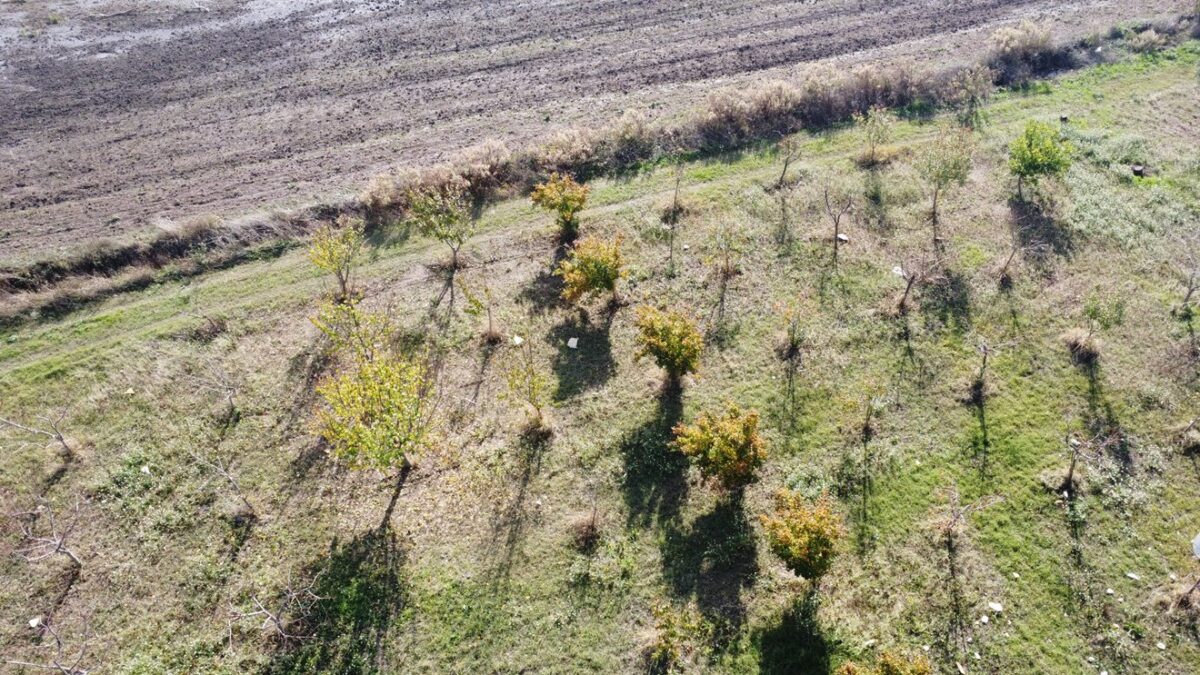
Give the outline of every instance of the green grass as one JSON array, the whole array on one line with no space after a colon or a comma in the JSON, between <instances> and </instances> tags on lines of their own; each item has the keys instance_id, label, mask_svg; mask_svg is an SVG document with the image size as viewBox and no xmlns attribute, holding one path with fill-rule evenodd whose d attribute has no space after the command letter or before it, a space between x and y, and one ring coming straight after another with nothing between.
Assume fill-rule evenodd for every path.
<instances>
[{"instance_id":1,"label":"green grass","mask_svg":"<svg viewBox=\"0 0 1200 675\"><path fill-rule=\"evenodd\" d=\"M830 270L829 228L820 198L824 184L862 196L869 177L851 164L862 143L847 129L806 137L791 204L791 242L778 243L778 197L764 191L781 168L771 148L686 165L676 274L669 276L659 216L675 186L672 166L661 166L630 179L597 181L582 221L585 234L623 234L631 273L623 294L632 301L691 308L711 334L700 371L677 398L661 393L662 373L633 357L632 308L580 311L560 305L545 278L554 258L551 218L518 199L488 208L481 232L465 249L467 284L490 283L501 328L534 339L558 388L551 413L557 433L545 446L521 440L521 412L501 397L508 347L486 357L460 298L431 307L444 283L427 265L449 257L441 245L400 235L374 248L356 275L371 307L386 308L413 334L447 322L436 339L449 350L442 385L444 427L405 485L387 528L379 528L395 478L337 467L311 434L312 380L322 373L320 344L308 318L329 286L298 251L106 299L73 314L0 334L0 415L30 422L66 406L63 428L80 449L66 465L40 439L4 430L0 498L7 512L28 511L41 495L60 512L82 497L82 518L70 541L86 565L59 608L66 559L0 561L3 655L26 660L40 656L25 622L52 612L70 644L89 615L97 635L91 665L109 672L639 672L656 630L651 608L664 603L685 618L684 666L703 672L825 672L883 649L927 653L941 671L1075 673L1189 672L1200 667L1196 630L1167 617L1163 604L1196 569L1187 544L1200 528L1196 464L1178 453L1172 429L1196 416L1195 367L1180 362L1187 327L1170 312L1181 299L1179 239L1200 223L1196 156L1199 46L1193 43L1169 52L1080 72L991 102L973 180L946 202L946 283L921 289L906 319L890 315L903 284L892 272L930 249L925 198L904 153L934 137L937 123L903 122L894 141L902 156L878 174L878 207L849 224L837 275ZM1045 231L1057 237L1044 256L1019 256L1012 291L996 286L1018 216L1003 161L1008 141L1029 117L1056 121L1065 113L1078 154L1063 184L1046 187ZM728 400L761 410L771 458L739 503L704 484L668 446L671 425ZM815 606L762 542L757 519L780 487L838 496L851 533ZM1068 465L1065 435L1116 424L1126 433L1134 460L1129 473L1086 462L1085 523L1073 534L1061 498L1044 485ZM1083 303L1092 294L1127 303L1124 323L1101 331L1102 365L1092 374L1070 363L1060 334L1084 324ZM954 639L945 550L935 532L955 486L964 505L998 498L966 519L959 550L964 624ZM315 597L300 640L286 641L260 629L262 617L235 618L259 601L278 609L288 583L311 583ZM802 314L807 345L792 395L774 350L789 305ZM736 225L740 251L719 322L713 234ZM983 341L994 348L984 406L965 403ZM590 556L571 548L571 527L596 509L602 541ZM877 400L869 486L863 492L860 429L868 400ZM247 529L235 525L239 497L211 461L226 465L258 517ZM224 317L230 330L205 341L188 336L207 317ZM1133 180L1124 166L1134 160L1153 168L1152 180ZM1005 611L983 625L988 602L1002 602ZM226 396L231 387L238 416L229 424Z\"/></svg>"}]
</instances>

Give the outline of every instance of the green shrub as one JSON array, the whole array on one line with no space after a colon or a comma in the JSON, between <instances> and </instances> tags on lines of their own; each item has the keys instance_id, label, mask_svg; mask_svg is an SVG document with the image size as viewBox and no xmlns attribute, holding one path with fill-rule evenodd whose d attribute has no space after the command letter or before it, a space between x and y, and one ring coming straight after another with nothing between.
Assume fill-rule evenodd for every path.
<instances>
[{"instance_id":1,"label":"green shrub","mask_svg":"<svg viewBox=\"0 0 1200 675\"><path fill-rule=\"evenodd\" d=\"M574 236L578 230L578 213L585 205L590 191L587 186L579 184L569 175L553 173L547 181L535 187L531 195L531 200L533 204L556 214L558 225L562 234L566 236Z\"/></svg>"},{"instance_id":2,"label":"green shrub","mask_svg":"<svg viewBox=\"0 0 1200 675\"><path fill-rule=\"evenodd\" d=\"M318 386L317 392L326 405L318 411L316 423L318 432L330 445L332 454L355 468L371 468L385 470L403 465L410 455L425 445L431 424L426 370L417 363L394 359L378 359L358 363L348 372L328 380Z\"/></svg>"},{"instance_id":3,"label":"green shrub","mask_svg":"<svg viewBox=\"0 0 1200 675\"><path fill-rule=\"evenodd\" d=\"M1061 176L1070 168L1072 147L1053 126L1046 123L1030 120L1026 125L1022 134L1013 141L1010 147L1009 169L1018 179L1018 195L1023 198L1023 184L1026 180L1035 184L1042 178Z\"/></svg>"},{"instance_id":4,"label":"green shrub","mask_svg":"<svg viewBox=\"0 0 1200 675\"><path fill-rule=\"evenodd\" d=\"M618 237L610 241L590 237L582 240L573 247L569 256L562 261L554 273L564 280L563 298L570 302L577 302L586 296L612 292L614 304L619 300L617 282L625 275L620 247L622 238Z\"/></svg>"},{"instance_id":5,"label":"green shrub","mask_svg":"<svg viewBox=\"0 0 1200 675\"><path fill-rule=\"evenodd\" d=\"M659 310L648 306L638 308L636 319L638 358L651 357L659 367L663 368L674 381L686 375L696 371L703 348L703 336L693 320L680 312Z\"/></svg>"},{"instance_id":6,"label":"green shrub","mask_svg":"<svg viewBox=\"0 0 1200 675\"><path fill-rule=\"evenodd\" d=\"M692 424L680 424L675 427L675 447L692 460L706 479L716 478L726 490L737 490L756 480L756 472L766 459L765 443L758 431L760 416L755 410L744 411L732 402L726 404L726 411L721 416L703 412Z\"/></svg>"},{"instance_id":7,"label":"green shrub","mask_svg":"<svg viewBox=\"0 0 1200 675\"><path fill-rule=\"evenodd\" d=\"M364 242L363 220L343 215L337 219L336 224L325 224L315 232L308 253L310 261L321 270L333 275L338 286L336 299L341 302L351 302L351 272Z\"/></svg>"},{"instance_id":8,"label":"green shrub","mask_svg":"<svg viewBox=\"0 0 1200 675\"><path fill-rule=\"evenodd\" d=\"M855 114L853 118L855 125L860 129L867 148L865 155L859 158L859 165L866 167L873 167L880 163L879 147L889 142L893 137L897 123L897 117L885 107L877 105L872 107L864 114Z\"/></svg>"},{"instance_id":9,"label":"green shrub","mask_svg":"<svg viewBox=\"0 0 1200 675\"><path fill-rule=\"evenodd\" d=\"M461 182L452 182L440 187L411 191L408 196L408 206L409 220L422 235L434 238L448 246L452 252L451 269L457 269L459 265L458 254L460 249L475 232L477 223L471 211L471 207L466 191L465 184Z\"/></svg>"},{"instance_id":10,"label":"green shrub","mask_svg":"<svg viewBox=\"0 0 1200 675\"><path fill-rule=\"evenodd\" d=\"M771 516L760 516L771 549L793 573L815 582L827 573L837 552L837 546L846 533L841 518L834 512L831 499L826 495L811 503L798 493L783 490L776 495L775 513Z\"/></svg>"}]
</instances>

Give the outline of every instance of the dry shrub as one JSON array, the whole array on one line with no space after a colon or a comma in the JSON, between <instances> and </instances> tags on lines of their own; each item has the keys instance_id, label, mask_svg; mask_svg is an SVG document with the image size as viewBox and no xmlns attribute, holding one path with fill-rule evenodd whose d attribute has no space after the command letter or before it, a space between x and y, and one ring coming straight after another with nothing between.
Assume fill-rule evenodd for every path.
<instances>
[{"instance_id":1,"label":"dry shrub","mask_svg":"<svg viewBox=\"0 0 1200 675\"><path fill-rule=\"evenodd\" d=\"M549 134L533 153L533 162L541 172L551 172L588 175L595 171L597 160L597 144L591 133L577 128L565 128Z\"/></svg>"},{"instance_id":2,"label":"dry shrub","mask_svg":"<svg viewBox=\"0 0 1200 675\"><path fill-rule=\"evenodd\" d=\"M364 208L369 212L377 213L385 211L395 206L402 194L397 185L397 177L392 174L381 174L371 179L359 195L359 200Z\"/></svg>"},{"instance_id":3,"label":"dry shrub","mask_svg":"<svg viewBox=\"0 0 1200 675\"><path fill-rule=\"evenodd\" d=\"M1128 39L1128 45L1131 50L1137 53L1152 53L1163 49L1167 44L1167 37L1157 31L1153 28L1149 28L1141 32L1135 34Z\"/></svg>"},{"instance_id":4,"label":"dry shrub","mask_svg":"<svg viewBox=\"0 0 1200 675\"><path fill-rule=\"evenodd\" d=\"M1002 85L1021 85L1027 83L1031 78L1071 65L1070 50L1053 44L1050 28L1043 24L1038 24L1027 20L1016 26L1007 26L996 31L991 38L992 45L987 63L996 73L997 82Z\"/></svg>"},{"instance_id":5,"label":"dry shrub","mask_svg":"<svg viewBox=\"0 0 1200 675\"><path fill-rule=\"evenodd\" d=\"M587 515L581 515L575 519L570 528L572 548L581 553L589 554L595 551L601 539L601 528L597 513L594 511Z\"/></svg>"},{"instance_id":6,"label":"dry shrub","mask_svg":"<svg viewBox=\"0 0 1200 675\"><path fill-rule=\"evenodd\" d=\"M617 121L600 132L597 144L599 154L605 170L617 173L622 172L654 157L658 142L657 133L644 113L636 110L626 110Z\"/></svg>"},{"instance_id":7,"label":"dry shrub","mask_svg":"<svg viewBox=\"0 0 1200 675\"><path fill-rule=\"evenodd\" d=\"M458 178L466 183L469 192L476 198L483 198L498 191L511 181L513 170L513 160L511 151L503 142L493 139L464 149L451 158L451 164L454 168Z\"/></svg>"},{"instance_id":8,"label":"dry shrub","mask_svg":"<svg viewBox=\"0 0 1200 675\"><path fill-rule=\"evenodd\" d=\"M1078 365L1085 366L1092 366L1099 362L1102 350L1101 341L1090 331L1080 328L1075 328L1063 334L1062 339L1069 351L1073 362Z\"/></svg>"},{"instance_id":9,"label":"dry shrub","mask_svg":"<svg viewBox=\"0 0 1200 675\"><path fill-rule=\"evenodd\" d=\"M706 107L694 124L698 144L704 148L715 150L731 147L742 142L750 132L751 107L746 99L739 91L723 90L710 95L707 100Z\"/></svg>"}]
</instances>

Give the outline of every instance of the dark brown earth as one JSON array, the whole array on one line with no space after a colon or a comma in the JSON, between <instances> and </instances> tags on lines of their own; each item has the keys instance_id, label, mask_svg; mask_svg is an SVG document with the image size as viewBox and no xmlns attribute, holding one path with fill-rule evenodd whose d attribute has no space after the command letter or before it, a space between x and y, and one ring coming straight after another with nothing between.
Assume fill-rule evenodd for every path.
<instances>
[{"instance_id":1,"label":"dark brown earth","mask_svg":"<svg viewBox=\"0 0 1200 675\"><path fill-rule=\"evenodd\" d=\"M57 256L99 238L125 239L192 215L228 216L335 197L389 167L430 162L450 151L493 136L519 143L558 125L607 119L628 106L669 112L691 104L713 88L759 77L787 77L814 60L836 58L844 62L900 58L946 62L982 50L996 26L1027 18L1053 21L1060 36L1079 36L1130 19L1174 15L1186 11L1189 0L891 0L749 1L473 0L341 2L330 0L168 0L80 0L61 2L0 3L0 243L0 264Z\"/></svg>"}]
</instances>

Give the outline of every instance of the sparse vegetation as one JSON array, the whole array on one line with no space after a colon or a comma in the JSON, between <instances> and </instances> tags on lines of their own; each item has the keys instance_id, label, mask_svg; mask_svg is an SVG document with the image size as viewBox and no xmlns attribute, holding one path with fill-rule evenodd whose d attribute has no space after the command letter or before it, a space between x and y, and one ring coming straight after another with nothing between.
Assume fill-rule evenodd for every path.
<instances>
[{"instance_id":1,"label":"sparse vegetation","mask_svg":"<svg viewBox=\"0 0 1200 675\"><path fill-rule=\"evenodd\" d=\"M308 253L310 261L321 270L333 276L337 287L334 298L339 302L351 302L355 299L351 282L351 276L364 242L363 223L359 219L343 216L335 224L322 226L314 235Z\"/></svg>"},{"instance_id":2,"label":"sparse vegetation","mask_svg":"<svg viewBox=\"0 0 1200 675\"><path fill-rule=\"evenodd\" d=\"M890 152L883 152L884 146L892 140L897 122L896 116L889 110L882 106L877 105L872 107L864 114L856 114L853 121L860 129L867 148L866 152L859 159L859 165L869 168L875 167L879 164L890 160Z\"/></svg>"},{"instance_id":3,"label":"sparse vegetation","mask_svg":"<svg viewBox=\"0 0 1200 675\"><path fill-rule=\"evenodd\" d=\"M477 227L466 192L466 186L462 183L455 182L439 188L432 188L410 193L408 200L409 219L421 234L434 238L448 246L452 252L451 269L456 270L459 266L459 251L474 233Z\"/></svg>"},{"instance_id":4,"label":"sparse vegetation","mask_svg":"<svg viewBox=\"0 0 1200 675\"><path fill-rule=\"evenodd\" d=\"M967 132L942 129L935 141L927 146L921 153L916 162L916 168L924 183L931 202L930 217L935 248L939 246L940 240L939 225L939 203L942 196L951 188L964 186L970 175L975 144Z\"/></svg>"}]
</instances>

